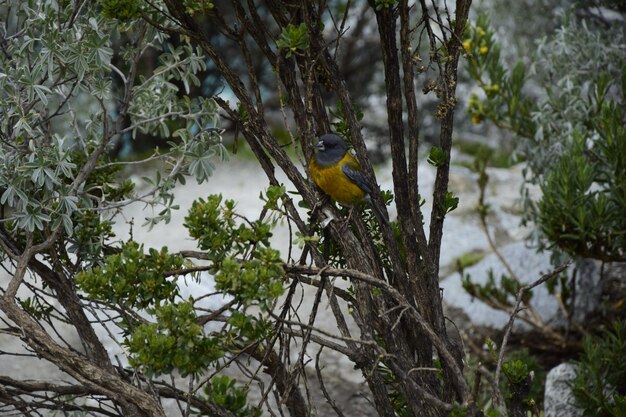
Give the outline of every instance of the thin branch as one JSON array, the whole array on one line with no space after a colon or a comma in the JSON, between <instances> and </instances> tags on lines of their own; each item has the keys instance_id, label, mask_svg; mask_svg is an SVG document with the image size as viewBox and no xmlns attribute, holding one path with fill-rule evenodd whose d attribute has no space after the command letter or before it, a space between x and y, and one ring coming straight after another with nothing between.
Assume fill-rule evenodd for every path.
<instances>
[{"instance_id":1,"label":"thin branch","mask_svg":"<svg viewBox=\"0 0 626 417\"><path fill-rule=\"evenodd\" d=\"M573 260L570 260L546 274L545 274L536 281L521 288L518 292L514 309L505 328L505 332L499 352L495 375L495 387L499 386L499 382L503 363L505 350L516 316L520 310L520 305L522 302L523 295L527 292L551 279L559 274L572 264Z\"/></svg>"},{"instance_id":2,"label":"thin branch","mask_svg":"<svg viewBox=\"0 0 626 417\"><path fill-rule=\"evenodd\" d=\"M335 402L330 396L330 395L326 389L325 385L323 381L322 371L320 367L320 358L323 348L321 346L316 356L315 365L316 373L320 386L323 395L327 402L332 408L334 410L338 417L344 417L343 412L338 407Z\"/></svg>"},{"instance_id":3,"label":"thin branch","mask_svg":"<svg viewBox=\"0 0 626 417\"><path fill-rule=\"evenodd\" d=\"M303 275L297 275L296 273L294 279L302 283L313 286L318 287L322 286L333 293L329 295L329 299L334 294L346 302L354 304L356 301L353 295L349 292L343 289L334 286L328 282L322 282L322 280L316 280Z\"/></svg>"},{"instance_id":4,"label":"thin branch","mask_svg":"<svg viewBox=\"0 0 626 417\"><path fill-rule=\"evenodd\" d=\"M357 270L349 269L339 269L327 268L323 270L316 268L297 265L288 265L284 266L286 270L303 274L314 274L312 275L324 274L340 276L346 276L369 284L381 289L391 296L395 301L408 307L408 311L419 327L426 335L436 348L440 355L446 362L454 375L453 382L460 392L464 393L463 398L465 398L468 388L462 371L444 342L416 308L410 304L402 294L392 286L386 282Z\"/></svg>"},{"instance_id":5,"label":"thin branch","mask_svg":"<svg viewBox=\"0 0 626 417\"><path fill-rule=\"evenodd\" d=\"M499 410L502 417L508 417L508 413L499 387L490 371L483 366L477 366L477 372L484 376L488 383L492 392L495 405L497 406Z\"/></svg>"},{"instance_id":6,"label":"thin branch","mask_svg":"<svg viewBox=\"0 0 626 417\"><path fill-rule=\"evenodd\" d=\"M44 381L36 380L17 380L8 376L0 375L0 385L5 386L11 386L25 392L36 392L40 391L49 392L53 392L60 395L73 395L82 396L95 394L99 393L83 385L62 385Z\"/></svg>"}]
</instances>

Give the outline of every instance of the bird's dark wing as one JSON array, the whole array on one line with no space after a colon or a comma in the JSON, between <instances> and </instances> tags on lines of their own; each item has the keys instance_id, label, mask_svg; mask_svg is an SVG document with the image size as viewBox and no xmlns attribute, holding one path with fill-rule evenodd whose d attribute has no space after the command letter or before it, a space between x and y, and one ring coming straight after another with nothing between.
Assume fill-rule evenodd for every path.
<instances>
[{"instance_id":1,"label":"bird's dark wing","mask_svg":"<svg viewBox=\"0 0 626 417\"><path fill-rule=\"evenodd\" d=\"M372 209L380 224L389 224L387 218L374 203L371 199L370 194L372 193L373 187L362 173L359 168L358 162L349 163L349 162L342 165L342 171L347 177L366 193L365 200Z\"/></svg>"},{"instance_id":2,"label":"bird's dark wing","mask_svg":"<svg viewBox=\"0 0 626 417\"><path fill-rule=\"evenodd\" d=\"M366 178L359 169L354 169L347 163L342 165L342 170L345 175L368 195L372 192L372 186Z\"/></svg>"}]
</instances>

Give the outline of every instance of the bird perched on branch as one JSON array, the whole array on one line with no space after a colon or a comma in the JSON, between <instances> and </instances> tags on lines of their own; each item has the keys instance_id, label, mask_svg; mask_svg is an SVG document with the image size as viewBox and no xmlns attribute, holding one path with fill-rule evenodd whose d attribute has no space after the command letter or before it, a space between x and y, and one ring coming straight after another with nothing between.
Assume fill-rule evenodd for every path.
<instances>
[{"instance_id":1,"label":"bird perched on branch","mask_svg":"<svg viewBox=\"0 0 626 417\"><path fill-rule=\"evenodd\" d=\"M355 205L364 201L370 205L380 224L388 224L388 220L383 214L373 203L370 196L374 188L361 171L359 162L350 154L344 141L338 136L334 134L326 134L321 136L318 143L314 145L315 153L311 159L309 165L310 173L317 186L333 199L343 205L354 207Z\"/></svg>"}]
</instances>

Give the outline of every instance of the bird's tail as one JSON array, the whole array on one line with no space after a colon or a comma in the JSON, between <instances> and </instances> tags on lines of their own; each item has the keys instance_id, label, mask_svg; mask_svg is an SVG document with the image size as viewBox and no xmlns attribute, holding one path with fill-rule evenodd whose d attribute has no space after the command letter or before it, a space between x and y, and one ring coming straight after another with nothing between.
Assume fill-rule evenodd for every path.
<instances>
[{"instance_id":1,"label":"bird's tail","mask_svg":"<svg viewBox=\"0 0 626 417\"><path fill-rule=\"evenodd\" d=\"M375 215L378 221L381 226L384 224L389 226L389 221L385 215L374 203L371 198L369 194L368 194L365 200L366 200L368 204L371 208Z\"/></svg>"}]
</instances>

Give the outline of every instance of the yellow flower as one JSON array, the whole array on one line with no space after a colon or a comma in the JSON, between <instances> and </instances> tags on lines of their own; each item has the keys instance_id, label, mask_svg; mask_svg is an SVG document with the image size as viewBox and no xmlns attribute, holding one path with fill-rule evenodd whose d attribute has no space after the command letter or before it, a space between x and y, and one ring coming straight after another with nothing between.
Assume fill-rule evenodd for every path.
<instances>
[{"instance_id":1,"label":"yellow flower","mask_svg":"<svg viewBox=\"0 0 626 417\"><path fill-rule=\"evenodd\" d=\"M472 47L472 41L469 39L463 42L463 48L464 48L466 52L470 52Z\"/></svg>"},{"instance_id":2,"label":"yellow flower","mask_svg":"<svg viewBox=\"0 0 626 417\"><path fill-rule=\"evenodd\" d=\"M482 55L486 55L488 53L489 49L487 46L481 46L479 49L480 54Z\"/></svg>"}]
</instances>

